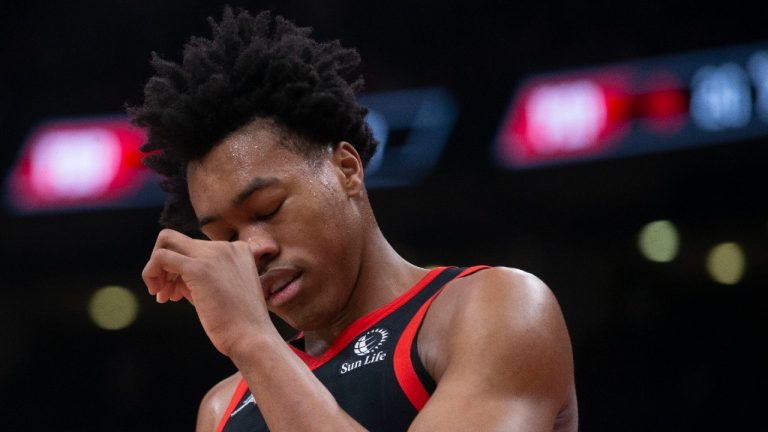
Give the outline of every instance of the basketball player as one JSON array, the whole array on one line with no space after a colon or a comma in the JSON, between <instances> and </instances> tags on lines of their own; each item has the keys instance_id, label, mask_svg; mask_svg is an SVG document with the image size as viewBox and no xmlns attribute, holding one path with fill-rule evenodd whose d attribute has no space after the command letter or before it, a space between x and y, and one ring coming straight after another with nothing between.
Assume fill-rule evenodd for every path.
<instances>
[{"instance_id":1,"label":"basketball player","mask_svg":"<svg viewBox=\"0 0 768 432\"><path fill-rule=\"evenodd\" d=\"M362 80L354 73L360 61L357 51L342 47L337 41L322 43L310 38L310 30L265 12L255 16L226 8L210 39L192 37L179 64L153 56L156 73L146 84L143 105L129 109L135 123L148 131L146 163L166 178L163 186L169 195L160 220L167 228L160 232L142 277L159 303L186 299L193 304L210 342L233 362L239 372L216 385L202 398L197 423L197 431L336 431L359 430L394 431L576 431L577 409L570 338L554 294L537 277L516 269L486 266L421 268L406 261L391 247L378 227L367 196L363 172L377 146L355 97ZM287 343L270 320L269 310L301 333Z\"/></svg>"}]
</instances>

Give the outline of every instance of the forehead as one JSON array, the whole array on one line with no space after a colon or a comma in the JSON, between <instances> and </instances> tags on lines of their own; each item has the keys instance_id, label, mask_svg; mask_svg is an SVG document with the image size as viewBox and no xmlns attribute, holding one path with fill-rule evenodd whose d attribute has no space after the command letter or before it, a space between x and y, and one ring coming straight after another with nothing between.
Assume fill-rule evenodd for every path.
<instances>
[{"instance_id":1,"label":"forehead","mask_svg":"<svg viewBox=\"0 0 768 432\"><path fill-rule=\"evenodd\" d=\"M257 177L269 178L284 182L299 176L304 177L313 173L308 172L312 164L307 157L284 143L285 136L276 125L251 124L234 132L215 145L210 152L201 159L189 163L187 167L187 180L191 201L196 210L203 202L211 199L212 195L224 198L232 198Z\"/></svg>"}]
</instances>

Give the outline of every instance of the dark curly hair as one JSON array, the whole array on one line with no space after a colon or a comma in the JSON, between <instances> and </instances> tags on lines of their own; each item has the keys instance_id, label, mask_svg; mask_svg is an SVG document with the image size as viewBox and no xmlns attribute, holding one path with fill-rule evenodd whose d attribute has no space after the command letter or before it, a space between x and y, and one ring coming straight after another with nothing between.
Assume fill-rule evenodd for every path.
<instances>
[{"instance_id":1,"label":"dark curly hair","mask_svg":"<svg viewBox=\"0 0 768 432\"><path fill-rule=\"evenodd\" d=\"M217 24L211 17L212 39L194 37L185 45L181 64L165 60L153 52L151 63L156 72L145 85L143 105L127 108L133 123L147 131L148 139L141 149L145 154L144 163L163 177L162 187L168 194L160 219L161 225L192 233L198 228L187 190L186 167L189 162L201 159L223 138L257 118L270 119L288 132L299 135L299 150L307 151L343 140L353 144L366 166L376 149L377 144L364 118L368 110L357 103L355 94L362 88L362 77L356 72L361 60L356 50L342 47L338 40L321 43L309 37L313 29L298 27L284 18L265 11L253 16L244 10L225 6L221 21Z\"/></svg>"}]
</instances>

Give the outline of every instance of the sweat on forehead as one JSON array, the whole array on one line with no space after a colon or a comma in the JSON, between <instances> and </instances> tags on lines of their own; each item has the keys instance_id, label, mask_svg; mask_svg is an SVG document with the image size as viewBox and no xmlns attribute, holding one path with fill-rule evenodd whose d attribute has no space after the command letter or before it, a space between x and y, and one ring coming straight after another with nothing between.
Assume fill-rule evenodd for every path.
<instances>
[{"instance_id":1,"label":"sweat on forehead","mask_svg":"<svg viewBox=\"0 0 768 432\"><path fill-rule=\"evenodd\" d=\"M306 157L311 164L322 155L323 151L331 147L333 143L319 141L303 133L298 132L280 124L272 118L256 117L247 124L230 134L227 139L232 140L235 145L233 149L243 152L247 151L249 146L257 146L272 142Z\"/></svg>"},{"instance_id":2,"label":"sweat on forehead","mask_svg":"<svg viewBox=\"0 0 768 432\"><path fill-rule=\"evenodd\" d=\"M277 160L290 160L290 165L305 164L315 167L323 157L323 151L332 147L330 143L323 145L280 125L272 119L266 118L257 118L246 125L230 134L215 144L208 153L197 159L189 161L186 168L188 181L190 171L199 170L203 166L211 167L215 166L219 173L229 175L238 174L247 175L263 160L270 160L273 164Z\"/></svg>"}]
</instances>

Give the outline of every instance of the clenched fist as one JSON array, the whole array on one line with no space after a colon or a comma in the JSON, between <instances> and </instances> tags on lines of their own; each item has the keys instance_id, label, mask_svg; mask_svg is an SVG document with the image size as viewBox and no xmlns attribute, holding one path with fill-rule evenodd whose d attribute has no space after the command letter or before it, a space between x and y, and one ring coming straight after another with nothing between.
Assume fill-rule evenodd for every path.
<instances>
[{"instance_id":1,"label":"clenched fist","mask_svg":"<svg viewBox=\"0 0 768 432\"><path fill-rule=\"evenodd\" d=\"M202 325L209 338L217 349L224 354L231 357L239 342L247 339L247 335L252 333L277 332L270 320L265 301L265 297L252 250L248 243L241 241L231 242L200 240L194 239L174 230L164 229L159 234L151 256L142 273L143 279L150 293L156 296L157 302L178 301L185 298L194 305Z\"/></svg>"}]
</instances>

